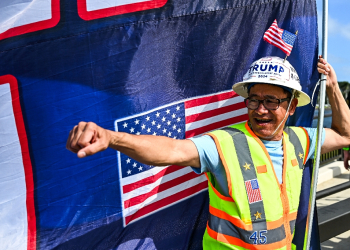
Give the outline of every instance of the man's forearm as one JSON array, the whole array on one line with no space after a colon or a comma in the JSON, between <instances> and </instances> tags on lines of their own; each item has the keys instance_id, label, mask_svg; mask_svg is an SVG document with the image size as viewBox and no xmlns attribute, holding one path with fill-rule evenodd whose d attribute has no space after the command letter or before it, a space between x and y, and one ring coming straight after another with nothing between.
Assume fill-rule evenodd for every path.
<instances>
[{"instance_id":1,"label":"man's forearm","mask_svg":"<svg viewBox=\"0 0 350 250\"><path fill-rule=\"evenodd\" d=\"M102 151L109 147L119 151L142 163L155 166L177 165L186 166L200 167L199 155L195 144L189 140L177 140L163 136L145 135L136 135L108 130L103 128L92 122L81 122L71 130L66 145L67 149L77 154L78 157L82 158Z\"/></svg>"},{"instance_id":2,"label":"man's forearm","mask_svg":"<svg viewBox=\"0 0 350 250\"><path fill-rule=\"evenodd\" d=\"M191 158L189 155L184 155L184 147L191 147L190 141L178 140L170 138L164 136L144 135L134 135L126 133L119 132L109 131L111 138L109 146L110 147L123 153L127 155L136 160L145 164L159 166L165 166L173 164L182 165L186 165ZM193 154L193 150L189 150L188 154Z\"/></svg>"},{"instance_id":3,"label":"man's forearm","mask_svg":"<svg viewBox=\"0 0 350 250\"><path fill-rule=\"evenodd\" d=\"M332 122L331 129L326 129L326 137L321 149L321 153L326 153L336 149L347 147L350 143L350 111L346 102L342 95L341 91L339 87L337 79L336 74L332 66L329 64L320 55L317 65L318 72L327 76L326 87L327 96L328 96L332 111Z\"/></svg>"},{"instance_id":4,"label":"man's forearm","mask_svg":"<svg viewBox=\"0 0 350 250\"><path fill-rule=\"evenodd\" d=\"M350 111L346 102L342 95L341 91L338 85L338 83L334 84L330 85L332 86L326 88L328 98L331 106L332 112L332 123L331 128L340 135L350 140Z\"/></svg>"}]
</instances>

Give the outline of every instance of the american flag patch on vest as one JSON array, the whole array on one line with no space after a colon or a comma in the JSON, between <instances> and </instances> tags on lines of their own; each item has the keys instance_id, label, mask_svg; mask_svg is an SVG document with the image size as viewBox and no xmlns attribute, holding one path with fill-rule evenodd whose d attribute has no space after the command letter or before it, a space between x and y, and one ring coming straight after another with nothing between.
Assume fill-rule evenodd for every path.
<instances>
[{"instance_id":1,"label":"american flag patch on vest","mask_svg":"<svg viewBox=\"0 0 350 250\"><path fill-rule=\"evenodd\" d=\"M257 179L252 179L254 180L245 181L245 184L248 198L249 204L254 203L260 201L262 201L261 195L258 182Z\"/></svg>"}]
</instances>

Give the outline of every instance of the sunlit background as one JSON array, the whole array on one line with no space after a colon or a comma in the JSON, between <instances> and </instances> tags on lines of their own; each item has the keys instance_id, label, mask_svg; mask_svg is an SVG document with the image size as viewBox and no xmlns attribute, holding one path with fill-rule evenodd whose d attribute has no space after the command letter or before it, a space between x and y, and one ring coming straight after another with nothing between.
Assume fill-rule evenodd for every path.
<instances>
[{"instance_id":1,"label":"sunlit background","mask_svg":"<svg viewBox=\"0 0 350 250\"><path fill-rule=\"evenodd\" d=\"M350 0L329 0L328 7L329 5L328 26L328 59L329 63L333 66L336 72L338 77L338 81L346 81L350 82L350 14ZM322 50L322 14L323 0L316 0L317 4L318 16L319 31L320 47L320 54Z\"/></svg>"}]
</instances>

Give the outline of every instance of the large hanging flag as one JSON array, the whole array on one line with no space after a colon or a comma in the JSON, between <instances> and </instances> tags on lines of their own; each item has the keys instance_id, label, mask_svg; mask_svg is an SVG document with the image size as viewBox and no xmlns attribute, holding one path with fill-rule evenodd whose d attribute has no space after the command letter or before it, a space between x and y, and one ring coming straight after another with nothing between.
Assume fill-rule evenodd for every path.
<instances>
[{"instance_id":1,"label":"large hanging flag","mask_svg":"<svg viewBox=\"0 0 350 250\"><path fill-rule=\"evenodd\" d=\"M264 34L264 40L273 45L279 48L283 51L289 56L293 48L294 43L296 39L296 34L294 34L286 30L279 28L277 24L277 20L275 19L273 23L269 28Z\"/></svg>"},{"instance_id":2,"label":"large hanging flag","mask_svg":"<svg viewBox=\"0 0 350 250\"><path fill-rule=\"evenodd\" d=\"M80 121L92 121L107 129L133 133L160 134L177 139L198 136L202 133L247 119L243 101L231 91L232 83L240 81L252 62L263 56L285 56L282 51L264 42L263 35L274 19L280 20L289 31L299 29L300 37L296 40L290 62L298 72L305 92L311 95L318 78L317 69L317 14L314 0L284 1L229 0L225 1L172 1L158 0L146 1L48 0L1 0L0 9L0 190L0 250L45 249L202 249L202 239L208 216L208 196L203 176L194 174L191 169L172 166L165 168L143 165L111 149L81 160L64 148L69 132ZM313 107L309 105L298 109L290 121L292 125L311 126ZM308 197L302 196L300 214L297 221L295 243L302 247Z\"/></svg>"}]
</instances>

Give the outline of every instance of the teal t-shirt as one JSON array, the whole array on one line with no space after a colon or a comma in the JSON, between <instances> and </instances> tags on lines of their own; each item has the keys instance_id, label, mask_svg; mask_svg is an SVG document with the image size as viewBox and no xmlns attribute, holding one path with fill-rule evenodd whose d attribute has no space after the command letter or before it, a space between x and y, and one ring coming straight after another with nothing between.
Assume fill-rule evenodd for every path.
<instances>
[{"instance_id":1,"label":"teal t-shirt","mask_svg":"<svg viewBox=\"0 0 350 250\"><path fill-rule=\"evenodd\" d=\"M191 168L198 174L207 172L211 172L215 177L221 193L226 196L229 196L227 179L226 175L225 170L220 159L214 140L208 135L203 136L194 138L190 138L195 144L197 148L200 158L201 168ZM270 141L262 140L270 156L277 177L280 183L282 183L283 150L282 143L282 139L279 141ZM309 135L310 141L310 145L309 152L307 160L313 159L314 155L315 145L316 147L317 129L315 128L305 128ZM322 135L322 146L325 139L325 131L323 128Z\"/></svg>"}]
</instances>

